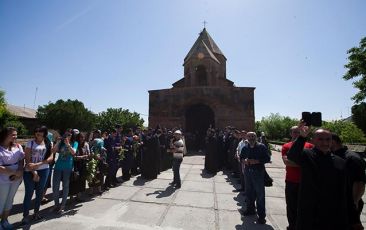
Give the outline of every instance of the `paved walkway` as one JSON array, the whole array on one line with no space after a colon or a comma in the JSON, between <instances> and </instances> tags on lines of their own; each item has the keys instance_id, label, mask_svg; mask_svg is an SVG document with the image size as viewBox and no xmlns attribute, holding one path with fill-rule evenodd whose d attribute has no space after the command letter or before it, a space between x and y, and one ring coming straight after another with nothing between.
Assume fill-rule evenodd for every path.
<instances>
[{"instance_id":1,"label":"paved walkway","mask_svg":"<svg viewBox=\"0 0 366 230\"><path fill-rule=\"evenodd\" d=\"M185 156L181 169L182 185L181 189L176 190L169 185L173 177L172 170L168 170L160 174L156 180L147 181L138 176L99 196L82 203L71 203L65 215L57 216L48 212L53 202L41 207L45 219L29 226L23 227L23 229L117 229L135 230L158 229L173 230L177 229L198 230L203 229L216 230L220 229L227 230L251 229L255 230L286 229L287 224L284 194L284 180L285 172L279 153L274 151L272 158L273 162L266 167L268 172L274 179L274 185L266 189L267 225L257 225L255 217L242 217L238 211L243 203L244 197L233 190L239 187L237 179L229 176L225 173L221 172L214 176L202 172L204 161L204 156ZM12 223L21 221L21 205L25 188L21 186L16 196L14 211L18 214L14 214L8 219Z\"/></svg>"}]
</instances>

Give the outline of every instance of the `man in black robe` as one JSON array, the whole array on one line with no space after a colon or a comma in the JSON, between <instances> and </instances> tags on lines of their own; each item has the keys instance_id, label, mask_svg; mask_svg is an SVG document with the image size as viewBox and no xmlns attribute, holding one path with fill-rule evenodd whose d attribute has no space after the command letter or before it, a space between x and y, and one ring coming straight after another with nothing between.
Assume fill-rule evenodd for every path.
<instances>
[{"instance_id":1,"label":"man in black robe","mask_svg":"<svg viewBox=\"0 0 366 230\"><path fill-rule=\"evenodd\" d=\"M205 168L209 173L216 174L218 170L218 148L217 139L215 135L215 133L213 129L209 129L207 135L206 139L205 162Z\"/></svg>"},{"instance_id":2,"label":"man in black robe","mask_svg":"<svg viewBox=\"0 0 366 230\"><path fill-rule=\"evenodd\" d=\"M288 159L298 164L301 168L301 178L299 196L298 214L297 218L296 229L301 230L322 230L326 229L339 230L343 230L348 229L347 207L346 176L346 169L345 161L341 158L333 154L330 149L332 141L331 133L327 130L323 129L319 129L315 131L313 139L314 149L304 149L304 144L310 131L309 127L305 126L305 123L301 122L299 126L300 136L294 142L287 154Z\"/></svg>"},{"instance_id":3,"label":"man in black robe","mask_svg":"<svg viewBox=\"0 0 366 230\"><path fill-rule=\"evenodd\" d=\"M143 150L141 162L141 175L146 179L156 179L157 177L158 172L157 163L157 155L158 157L157 151L160 151L158 142L159 143L157 138L155 134L154 135L150 129L149 132L146 137L144 141L144 145Z\"/></svg>"}]
</instances>

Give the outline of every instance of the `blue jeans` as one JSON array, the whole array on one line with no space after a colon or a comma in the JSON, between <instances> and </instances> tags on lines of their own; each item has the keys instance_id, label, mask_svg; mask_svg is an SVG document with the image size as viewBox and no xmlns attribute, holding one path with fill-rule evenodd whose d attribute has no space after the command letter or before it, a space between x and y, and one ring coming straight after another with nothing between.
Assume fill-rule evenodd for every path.
<instances>
[{"instance_id":1,"label":"blue jeans","mask_svg":"<svg viewBox=\"0 0 366 230\"><path fill-rule=\"evenodd\" d=\"M35 198L35 202L34 211L35 213L39 212L39 210L43 196L44 189L46 184L49 172L49 168L45 168L47 169L36 170L40 178L39 182L34 182L33 179L33 175L31 172L25 171L23 175L25 190L25 194L23 204L23 216L25 217L29 215L30 205L31 207L31 202L34 191L35 190L36 197Z\"/></svg>"},{"instance_id":2,"label":"blue jeans","mask_svg":"<svg viewBox=\"0 0 366 230\"><path fill-rule=\"evenodd\" d=\"M264 218L266 217L265 208L265 196L264 175L265 173L264 168L256 168L252 167L248 166L250 167L245 167L244 174L245 186L246 200L247 210L254 211L255 206L253 202L256 202L257 209L257 213L259 218Z\"/></svg>"},{"instance_id":3,"label":"blue jeans","mask_svg":"<svg viewBox=\"0 0 366 230\"><path fill-rule=\"evenodd\" d=\"M183 159L181 159L173 158L173 167L172 167L174 175L174 179L173 181L177 186L181 186L180 172L179 169L180 171L180 166L181 164Z\"/></svg>"},{"instance_id":4,"label":"blue jeans","mask_svg":"<svg viewBox=\"0 0 366 230\"><path fill-rule=\"evenodd\" d=\"M0 186L0 213L3 213L3 211L10 211L12 207L13 203L13 200L16 193L20 184L21 184L21 179L16 180L18 181L14 181L10 183L1 183Z\"/></svg>"},{"instance_id":5,"label":"blue jeans","mask_svg":"<svg viewBox=\"0 0 366 230\"><path fill-rule=\"evenodd\" d=\"M70 177L72 170L73 169L65 169L61 170L57 169L54 169L53 177L53 181L52 186L53 184L53 198L56 206L59 206L59 191L61 179L62 179L63 190L62 197L62 201L61 205L65 207L69 191Z\"/></svg>"}]
</instances>

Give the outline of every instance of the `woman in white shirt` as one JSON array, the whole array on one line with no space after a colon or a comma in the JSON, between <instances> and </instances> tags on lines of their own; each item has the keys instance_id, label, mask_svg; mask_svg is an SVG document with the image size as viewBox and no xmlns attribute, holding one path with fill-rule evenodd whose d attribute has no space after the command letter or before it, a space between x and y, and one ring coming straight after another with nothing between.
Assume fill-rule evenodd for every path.
<instances>
[{"instance_id":1,"label":"woman in white shirt","mask_svg":"<svg viewBox=\"0 0 366 230\"><path fill-rule=\"evenodd\" d=\"M23 204L23 217L22 224L28 224L30 220L29 216L29 212L31 204L31 200L35 189L36 195L34 209L34 214L33 219L38 220L42 218L39 214L39 210L43 196L43 192L46 184L49 172L49 163L51 163L53 159L53 154L51 153L52 145L46 136L44 131L42 127L37 127L34 131L34 138L26 144L25 153L25 161L26 165L23 177L24 179L25 190L25 194Z\"/></svg>"},{"instance_id":2,"label":"woman in white shirt","mask_svg":"<svg viewBox=\"0 0 366 230\"><path fill-rule=\"evenodd\" d=\"M0 206L1 222L0 229L13 229L13 227L8 221L8 217L10 213L12 206L14 197L22 180L23 172L23 164L24 154L21 145L16 144L17 133L16 129L12 127L8 127L0 131Z\"/></svg>"}]
</instances>

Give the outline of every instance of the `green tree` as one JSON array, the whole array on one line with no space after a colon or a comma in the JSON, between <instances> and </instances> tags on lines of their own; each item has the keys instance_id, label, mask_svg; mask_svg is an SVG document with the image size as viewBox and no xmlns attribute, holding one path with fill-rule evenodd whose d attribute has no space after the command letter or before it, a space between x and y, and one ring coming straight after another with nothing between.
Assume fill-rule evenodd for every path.
<instances>
[{"instance_id":1,"label":"green tree","mask_svg":"<svg viewBox=\"0 0 366 230\"><path fill-rule=\"evenodd\" d=\"M347 121L343 121L337 120L339 121L334 121L328 122L324 121L323 124L323 128L325 128L339 135L343 142L348 143L365 143L366 139L364 134L361 129L358 128L353 122Z\"/></svg>"},{"instance_id":2,"label":"green tree","mask_svg":"<svg viewBox=\"0 0 366 230\"><path fill-rule=\"evenodd\" d=\"M27 134L28 131L27 130L23 124L14 116L8 111L6 107L5 92L0 90L0 128L5 127L12 127L16 128L19 135L22 135Z\"/></svg>"},{"instance_id":3,"label":"green tree","mask_svg":"<svg viewBox=\"0 0 366 230\"><path fill-rule=\"evenodd\" d=\"M364 102L361 103L357 105L352 106L352 120L357 126L359 128L366 134L366 103Z\"/></svg>"},{"instance_id":4,"label":"green tree","mask_svg":"<svg viewBox=\"0 0 366 230\"><path fill-rule=\"evenodd\" d=\"M17 129L18 136L20 136L24 135L29 134L27 129L26 128L23 124L23 123L18 120L15 116L9 116L4 125L4 127L13 127Z\"/></svg>"},{"instance_id":5,"label":"green tree","mask_svg":"<svg viewBox=\"0 0 366 230\"><path fill-rule=\"evenodd\" d=\"M89 131L94 128L96 115L94 114L86 108L83 103L77 100L72 100L68 99L67 101L59 100L54 103L50 103L46 105L42 106L38 108L36 116L42 124L44 124L49 128L61 131L67 130L65 129L69 128L76 128L82 131Z\"/></svg>"},{"instance_id":6,"label":"green tree","mask_svg":"<svg viewBox=\"0 0 366 230\"><path fill-rule=\"evenodd\" d=\"M6 120L7 114L6 105L5 96L5 92L1 90L0 91L0 128L4 126Z\"/></svg>"},{"instance_id":7,"label":"green tree","mask_svg":"<svg viewBox=\"0 0 366 230\"><path fill-rule=\"evenodd\" d=\"M110 131L114 128L116 124L121 124L124 129L125 130L129 128L142 127L144 122L144 121L140 116L139 114L135 112L131 113L128 109L116 108L108 108L107 111L102 112L98 114L96 122L96 127L101 130L106 130Z\"/></svg>"},{"instance_id":8,"label":"green tree","mask_svg":"<svg viewBox=\"0 0 366 230\"><path fill-rule=\"evenodd\" d=\"M256 126L259 126L258 131L260 132L264 131L266 135L269 140L285 140L290 137L289 136L289 131L291 127L299 123L298 122L298 121L289 117L285 116L281 116L281 115L277 113L275 114L271 113L268 117L263 117L261 120L259 125L256 124Z\"/></svg>"},{"instance_id":9,"label":"green tree","mask_svg":"<svg viewBox=\"0 0 366 230\"><path fill-rule=\"evenodd\" d=\"M363 101L366 97L366 37L363 37L360 42L359 47L354 47L350 49L349 49L347 53L349 54L348 58L349 62L344 67L348 69L343 78L346 80L357 78L358 79L353 82L353 86L359 90L352 98L355 102L357 104Z\"/></svg>"}]
</instances>

